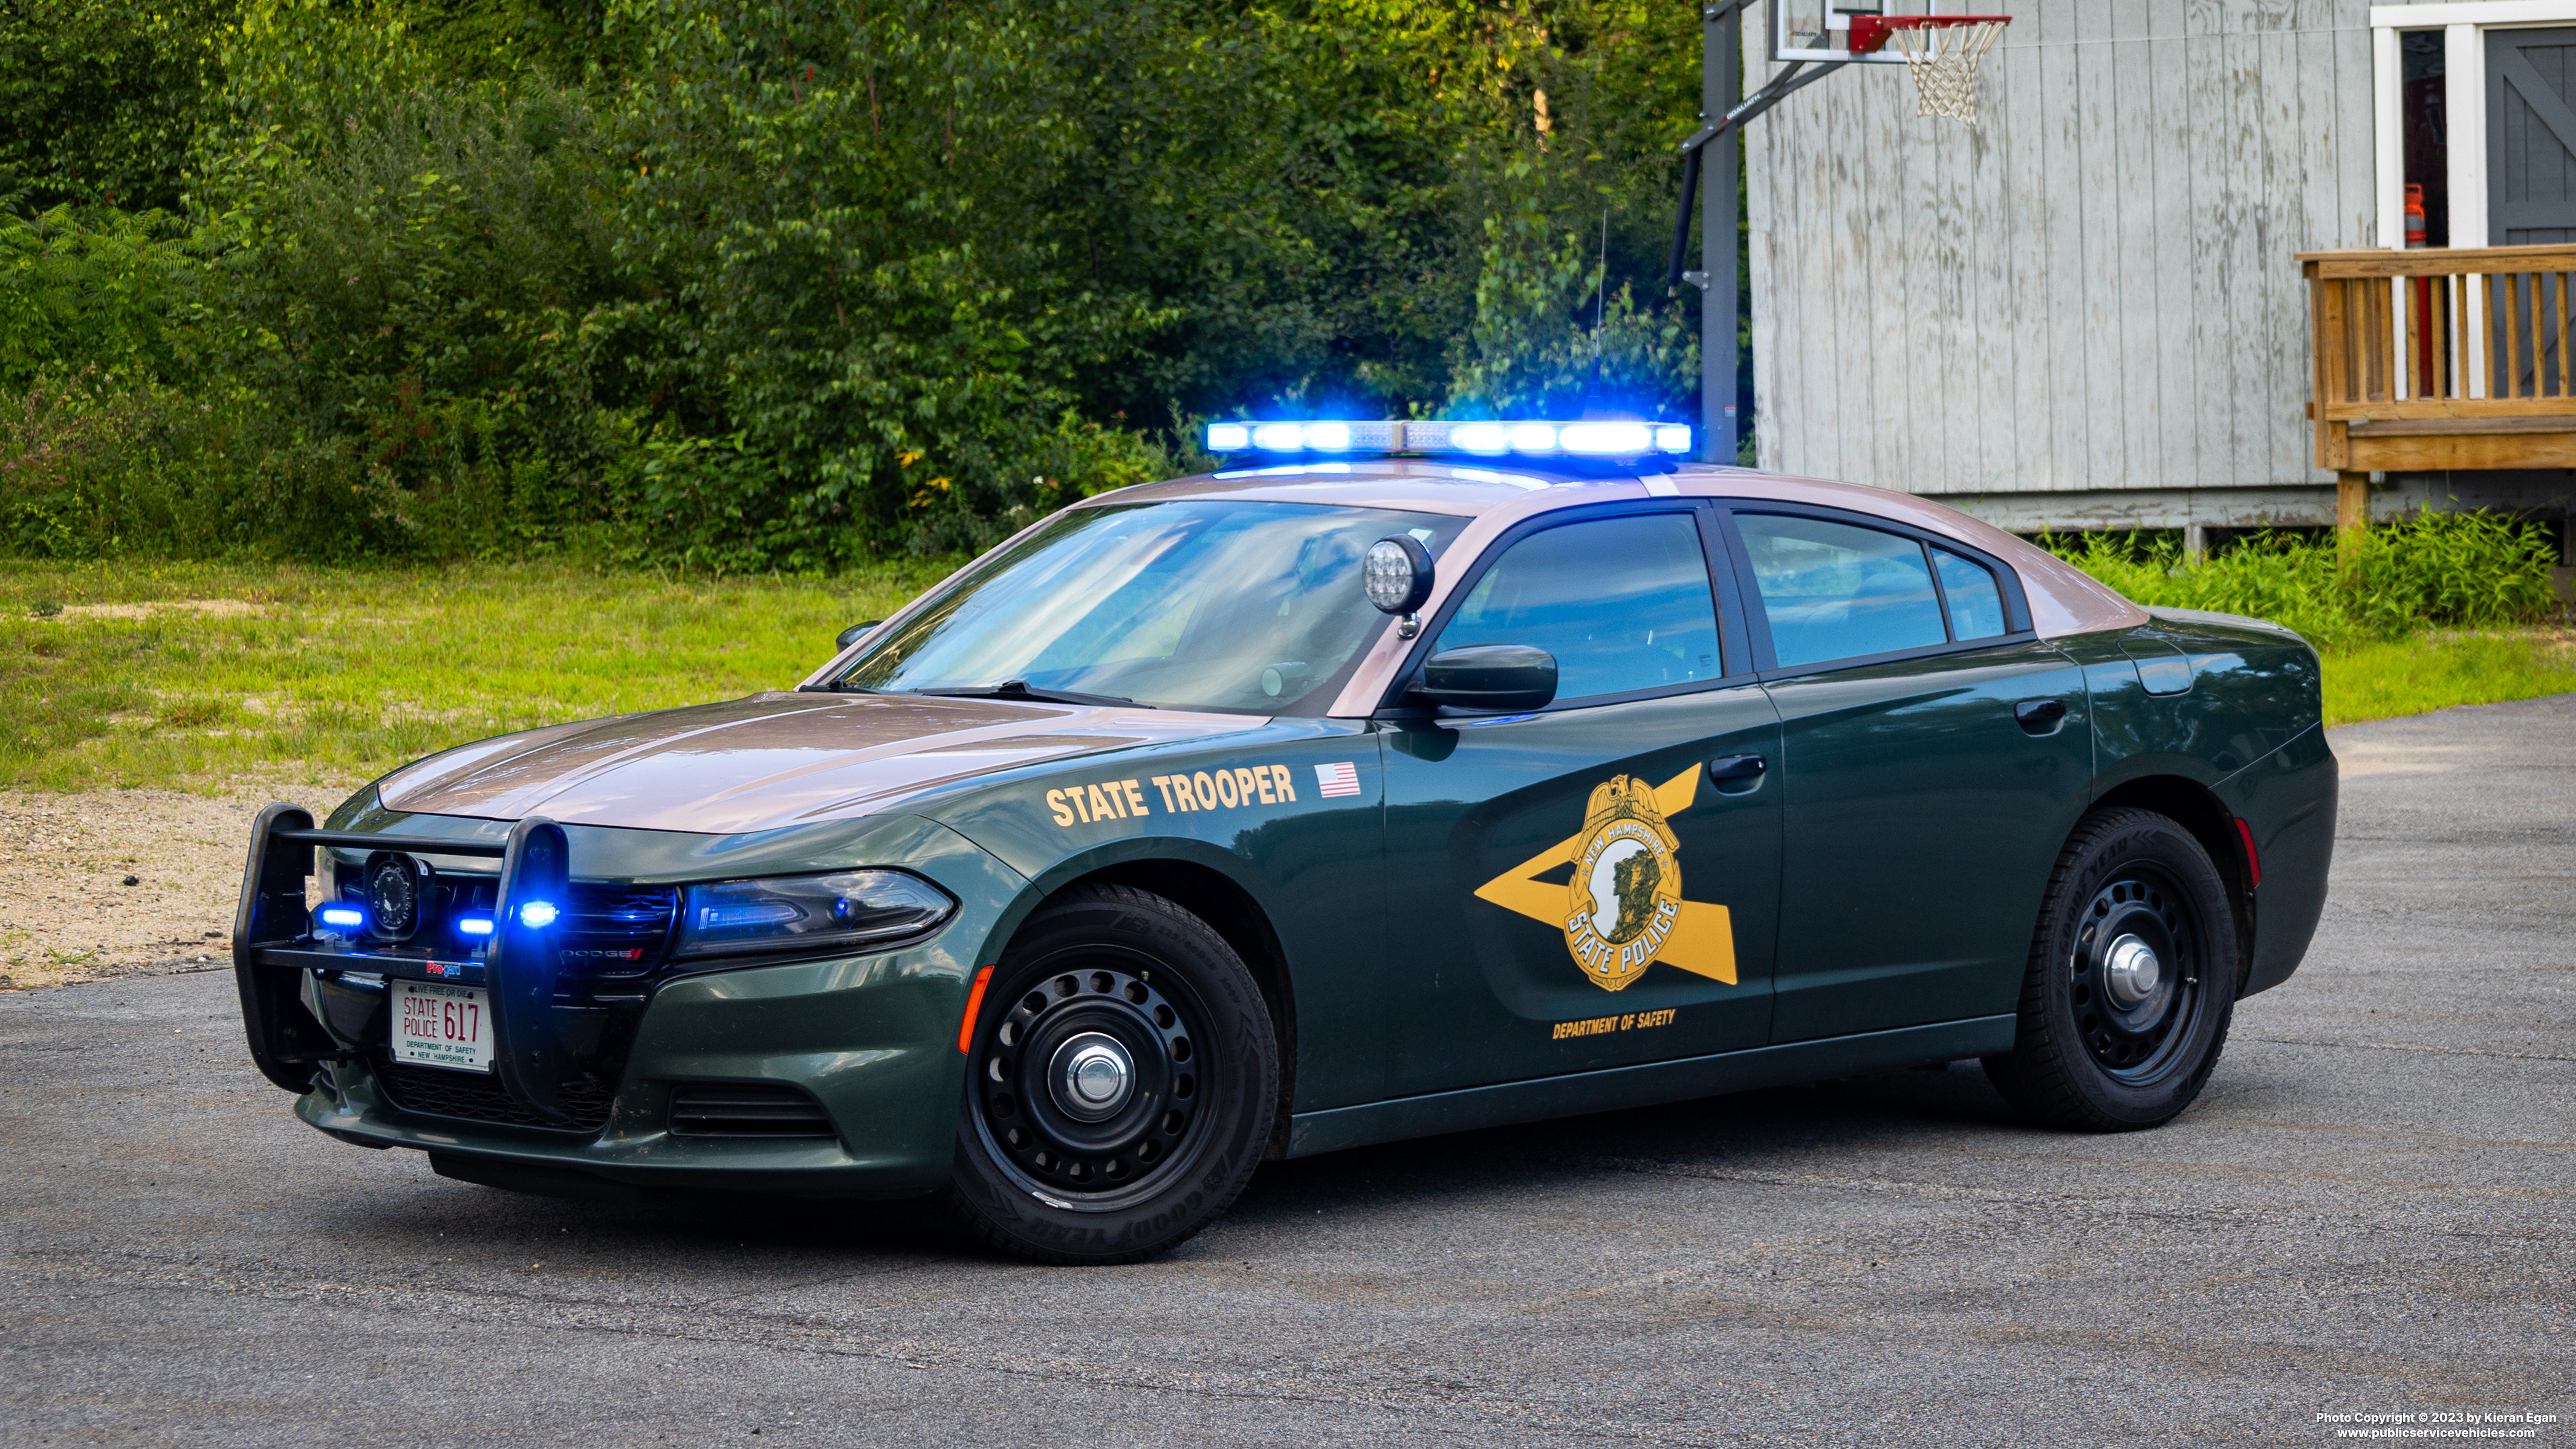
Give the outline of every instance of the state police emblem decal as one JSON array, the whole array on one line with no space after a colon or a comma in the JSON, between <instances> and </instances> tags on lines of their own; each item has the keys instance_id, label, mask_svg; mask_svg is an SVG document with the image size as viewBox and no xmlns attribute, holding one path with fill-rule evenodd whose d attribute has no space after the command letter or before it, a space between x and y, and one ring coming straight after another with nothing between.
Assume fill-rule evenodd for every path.
<instances>
[{"instance_id":1,"label":"state police emblem decal","mask_svg":"<svg viewBox=\"0 0 2576 1449\"><path fill-rule=\"evenodd\" d=\"M1568 952L1586 980L1607 991L1621 991L1658 962L1729 986L1737 983L1731 916L1725 904L1684 900L1678 838L1667 820L1694 804L1699 773L1695 766L1659 786L1622 774L1592 789L1581 831L1478 887L1476 897L1517 914L1561 929ZM1555 884L1540 878L1571 863L1571 879Z\"/></svg>"},{"instance_id":2,"label":"state police emblem decal","mask_svg":"<svg viewBox=\"0 0 2576 1449\"><path fill-rule=\"evenodd\" d=\"M1624 774L1592 790L1572 878L1564 930L1568 950L1594 983L1615 992L1644 974L1678 923L1682 906L1678 841L1656 805L1653 788Z\"/></svg>"}]
</instances>

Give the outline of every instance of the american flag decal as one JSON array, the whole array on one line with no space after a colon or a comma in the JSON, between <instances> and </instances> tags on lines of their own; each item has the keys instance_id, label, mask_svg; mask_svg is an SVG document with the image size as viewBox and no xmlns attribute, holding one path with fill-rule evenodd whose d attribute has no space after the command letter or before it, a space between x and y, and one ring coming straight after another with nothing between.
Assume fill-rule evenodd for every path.
<instances>
[{"instance_id":1,"label":"american flag decal","mask_svg":"<svg viewBox=\"0 0 2576 1449\"><path fill-rule=\"evenodd\" d=\"M1361 793L1354 762L1340 762L1315 766L1320 795L1326 798L1355 796Z\"/></svg>"}]
</instances>

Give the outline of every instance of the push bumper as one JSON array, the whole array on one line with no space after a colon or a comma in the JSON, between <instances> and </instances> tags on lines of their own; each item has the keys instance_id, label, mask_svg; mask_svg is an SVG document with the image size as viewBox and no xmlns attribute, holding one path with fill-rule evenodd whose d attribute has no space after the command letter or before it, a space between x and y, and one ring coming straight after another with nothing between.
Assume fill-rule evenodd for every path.
<instances>
[{"instance_id":1,"label":"push bumper","mask_svg":"<svg viewBox=\"0 0 2576 1449\"><path fill-rule=\"evenodd\" d=\"M555 837L549 887L589 880L648 883L845 868L852 860L901 867L937 882L959 902L958 912L929 936L887 951L707 969L658 968L648 980L588 980L535 941L503 940L460 961L348 948L314 936L304 900L316 848L408 850L437 858L499 858L499 916L504 922L544 825L419 816L384 819L382 831L317 830L306 812L276 805L256 823L234 945L250 1051L266 1076L296 1094L299 1117L346 1143L428 1150L451 1175L496 1181L485 1169L568 1174L617 1184L893 1197L935 1188L949 1174L965 1063L956 1045L968 984L1028 883L976 846L928 819L882 817L751 837L693 837L577 826ZM414 977L489 990L495 1019L495 1073L456 1072L391 1059L387 983Z\"/></svg>"}]
</instances>

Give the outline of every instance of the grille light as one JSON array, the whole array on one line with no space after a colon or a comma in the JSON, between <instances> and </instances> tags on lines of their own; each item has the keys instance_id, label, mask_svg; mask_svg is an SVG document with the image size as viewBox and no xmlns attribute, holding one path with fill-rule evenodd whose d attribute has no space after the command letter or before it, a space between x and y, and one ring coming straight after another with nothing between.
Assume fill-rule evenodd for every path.
<instances>
[{"instance_id":1,"label":"grille light","mask_svg":"<svg viewBox=\"0 0 2576 1449\"><path fill-rule=\"evenodd\" d=\"M529 901L519 907L518 915L522 925L532 929L543 929L555 923L561 913L553 903L542 901Z\"/></svg>"},{"instance_id":2,"label":"grille light","mask_svg":"<svg viewBox=\"0 0 2576 1449\"><path fill-rule=\"evenodd\" d=\"M494 932L494 922L490 917L480 916L460 917L456 922L456 928L461 935L487 937Z\"/></svg>"},{"instance_id":3,"label":"grille light","mask_svg":"<svg viewBox=\"0 0 2576 1449\"><path fill-rule=\"evenodd\" d=\"M325 926L342 931L354 931L364 928L365 915L362 909L348 905L326 905L316 913L316 918Z\"/></svg>"},{"instance_id":4,"label":"grille light","mask_svg":"<svg viewBox=\"0 0 2576 1449\"><path fill-rule=\"evenodd\" d=\"M1207 424L1206 445L1213 453L1388 453L1552 456L1567 454L1605 458L1640 458L1688 455L1694 432L1687 425L1626 420L1584 421L1560 424L1537 420L1462 421L1323 421L1302 422L1220 422Z\"/></svg>"}]
</instances>

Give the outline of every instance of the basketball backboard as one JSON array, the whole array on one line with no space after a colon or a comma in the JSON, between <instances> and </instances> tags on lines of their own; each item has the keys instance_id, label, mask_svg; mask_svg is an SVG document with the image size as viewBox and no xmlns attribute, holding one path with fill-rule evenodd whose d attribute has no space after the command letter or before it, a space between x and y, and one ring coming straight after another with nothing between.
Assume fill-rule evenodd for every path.
<instances>
[{"instance_id":1,"label":"basketball backboard","mask_svg":"<svg viewBox=\"0 0 2576 1449\"><path fill-rule=\"evenodd\" d=\"M1836 62L1856 60L1871 63L1904 64L1903 53L1893 46L1854 56L1848 48L1852 17L1861 15L1886 16L1999 12L2010 7L2004 0L1772 0L1769 6L1771 54L1772 61Z\"/></svg>"}]
</instances>

